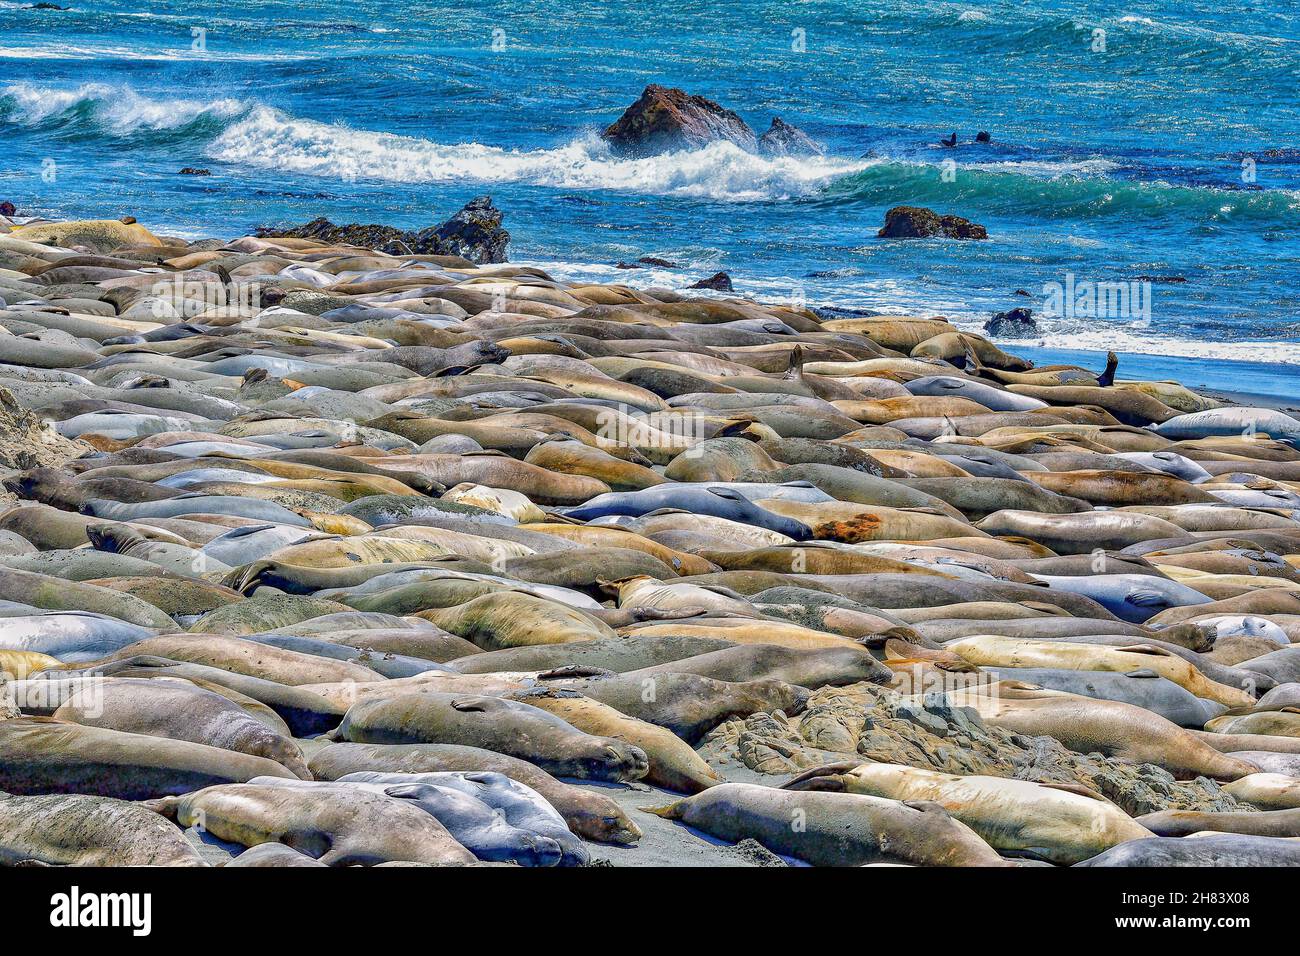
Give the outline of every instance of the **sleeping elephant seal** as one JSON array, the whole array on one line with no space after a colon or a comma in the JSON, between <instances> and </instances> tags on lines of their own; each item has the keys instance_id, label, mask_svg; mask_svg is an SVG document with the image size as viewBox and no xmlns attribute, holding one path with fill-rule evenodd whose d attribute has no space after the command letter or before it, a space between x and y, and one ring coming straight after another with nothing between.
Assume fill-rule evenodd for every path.
<instances>
[{"instance_id":1,"label":"sleeping elephant seal","mask_svg":"<svg viewBox=\"0 0 1300 956\"><path fill-rule=\"evenodd\" d=\"M186 682L154 679L111 678L93 681L89 686L79 686L53 714L53 718L83 725L198 743L262 757L277 762L301 778L311 779L305 759L296 744L221 695Z\"/></svg>"},{"instance_id":2,"label":"sleeping elephant seal","mask_svg":"<svg viewBox=\"0 0 1300 956\"><path fill-rule=\"evenodd\" d=\"M116 661L141 656L148 656L205 665L290 686L319 683L350 681L365 682L384 680L379 673L366 667L346 661L334 660L275 647L230 635L189 633L161 635L138 641L117 651L105 660Z\"/></svg>"},{"instance_id":3,"label":"sleeping elephant seal","mask_svg":"<svg viewBox=\"0 0 1300 956\"><path fill-rule=\"evenodd\" d=\"M754 680L775 680L814 690L824 686L839 686L861 682L885 684L891 680L892 673L863 648L853 646L803 649L760 644L735 646L623 673L630 677L675 673L693 674L724 682L740 682Z\"/></svg>"},{"instance_id":4,"label":"sleeping elephant seal","mask_svg":"<svg viewBox=\"0 0 1300 956\"><path fill-rule=\"evenodd\" d=\"M1169 810L1150 813L1137 818L1137 822L1159 837L1182 837L1206 831L1246 834L1256 836L1286 838L1300 837L1300 808L1250 812L1205 812L1185 810Z\"/></svg>"},{"instance_id":5,"label":"sleeping elephant seal","mask_svg":"<svg viewBox=\"0 0 1300 956\"><path fill-rule=\"evenodd\" d=\"M641 779L648 771L648 760L643 750L616 740L584 733L565 721L526 703L489 697L418 692L406 694L364 697L349 709L340 727L328 739L365 743L446 743L473 746L525 759L555 775L616 782Z\"/></svg>"},{"instance_id":6,"label":"sleeping elephant seal","mask_svg":"<svg viewBox=\"0 0 1300 956\"><path fill-rule=\"evenodd\" d=\"M93 666L82 670L52 672L49 677L82 674L143 678L171 677L219 685L269 707L282 719L294 737L305 738L333 729L340 723L347 708L336 707L319 695L297 687L204 664L181 662L154 656L137 656Z\"/></svg>"},{"instance_id":7,"label":"sleeping elephant seal","mask_svg":"<svg viewBox=\"0 0 1300 956\"><path fill-rule=\"evenodd\" d=\"M309 765L316 779L329 780L360 772L405 773L489 772L502 774L540 794L563 818L568 827L583 838L597 842L625 845L635 844L642 836L640 829L613 800L603 794L566 783L530 762L476 747L448 744L408 744L402 745L335 743L323 747L312 756Z\"/></svg>"},{"instance_id":8,"label":"sleeping elephant seal","mask_svg":"<svg viewBox=\"0 0 1300 956\"><path fill-rule=\"evenodd\" d=\"M205 866L201 857L180 830L140 804L111 798L79 794L35 796L17 796L0 792L0 867L32 861L53 866Z\"/></svg>"},{"instance_id":9,"label":"sleeping elephant seal","mask_svg":"<svg viewBox=\"0 0 1300 956\"><path fill-rule=\"evenodd\" d=\"M1075 865L1083 867L1255 867L1300 866L1300 842L1284 839L1236 834L1216 834L1192 838L1156 837L1133 841L1114 847L1095 857Z\"/></svg>"},{"instance_id":10,"label":"sleeping elephant seal","mask_svg":"<svg viewBox=\"0 0 1300 956\"><path fill-rule=\"evenodd\" d=\"M775 680L727 682L692 674L668 672L643 676L615 675L556 681L554 686L563 686L608 705L622 713L668 729L692 745L725 720L779 710L789 714L801 713L810 694L807 689Z\"/></svg>"},{"instance_id":11,"label":"sleeping elephant seal","mask_svg":"<svg viewBox=\"0 0 1300 956\"><path fill-rule=\"evenodd\" d=\"M243 784L213 786L182 796L149 801L148 806L184 827L198 825L219 839L249 847L268 842L280 842L330 866L371 865L395 860L439 865L475 863L475 858L433 816L405 801L361 789L327 786L317 790Z\"/></svg>"},{"instance_id":12,"label":"sleeping elephant seal","mask_svg":"<svg viewBox=\"0 0 1300 956\"><path fill-rule=\"evenodd\" d=\"M555 644L615 637L615 632L601 621L577 608L567 607L554 601L512 590L504 590L484 594L452 607L421 610L416 615L488 651L540 644Z\"/></svg>"},{"instance_id":13,"label":"sleeping elephant seal","mask_svg":"<svg viewBox=\"0 0 1300 956\"><path fill-rule=\"evenodd\" d=\"M1031 667L983 667L984 671L994 674L998 679L1020 682L1096 699L1116 701L1140 707L1159 715L1179 726L1200 729L1209 721L1223 713L1224 705L1200 698L1181 686L1145 668L1125 673L1120 672Z\"/></svg>"},{"instance_id":14,"label":"sleeping elephant seal","mask_svg":"<svg viewBox=\"0 0 1300 956\"><path fill-rule=\"evenodd\" d=\"M733 843L752 838L773 852L797 858L815 866L854 866L882 862L929 866L1008 866L995 851L967 826L959 822L936 804L928 802L904 802L856 794L794 791L741 783L726 783L664 807L646 810L666 818L679 821L718 839Z\"/></svg>"},{"instance_id":15,"label":"sleeping elephant seal","mask_svg":"<svg viewBox=\"0 0 1300 956\"><path fill-rule=\"evenodd\" d=\"M324 867L327 865L299 851L280 843L263 843L248 849L224 865L228 867Z\"/></svg>"},{"instance_id":16,"label":"sleeping elephant seal","mask_svg":"<svg viewBox=\"0 0 1300 956\"><path fill-rule=\"evenodd\" d=\"M450 661L449 666L460 673L481 674L509 671L548 671L572 665L603 669L620 673L684 659L709 652L735 646L732 642L720 639L665 636L644 636L630 634L609 639L518 647L467 655Z\"/></svg>"},{"instance_id":17,"label":"sleeping elephant seal","mask_svg":"<svg viewBox=\"0 0 1300 956\"><path fill-rule=\"evenodd\" d=\"M1266 810L1300 809L1300 779L1283 774L1269 773L1254 773L1225 785L1223 789L1239 800L1246 802Z\"/></svg>"},{"instance_id":18,"label":"sleeping elephant seal","mask_svg":"<svg viewBox=\"0 0 1300 956\"><path fill-rule=\"evenodd\" d=\"M36 716L0 720L0 790L17 794L82 793L126 799L143 799L160 795L184 793L217 783L242 782L262 775L296 778L280 764L265 758L196 743L79 725Z\"/></svg>"},{"instance_id":19,"label":"sleeping elephant seal","mask_svg":"<svg viewBox=\"0 0 1300 956\"><path fill-rule=\"evenodd\" d=\"M1203 775L1220 780L1234 780L1257 771L1251 764L1218 752L1193 734L1147 710L1119 702L1097 700L1060 692L1029 688L1004 681L993 685L997 693L983 694L962 692L952 694L958 704L974 707L988 724L1028 736L1051 736L1076 753L1100 753L1144 763L1157 764L1181 780Z\"/></svg>"},{"instance_id":20,"label":"sleeping elephant seal","mask_svg":"<svg viewBox=\"0 0 1300 956\"><path fill-rule=\"evenodd\" d=\"M1019 853L1065 866L1087 859L1117 844L1152 835L1110 801L1082 789L999 777L975 775L961 776L888 763L855 761L818 768L801 774L783 787L790 790L815 790L866 795L905 801L933 801L999 851Z\"/></svg>"},{"instance_id":21,"label":"sleeping elephant seal","mask_svg":"<svg viewBox=\"0 0 1300 956\"><path fill-rule=\"evenodd\" d=\"M477 799L495 810L511 825L553 840L561 847L560 866L579 865L589 862L590 854L579 838L574 835L559 812L537 791L503 774L495 772L445 772L401 773L363 772L344 775L338 780L345 783L358 782L376 784L429 784L457 790Z\"/></svg>"},{"instance_id":22,"label":"sleeping elephant seal","mask_svg":"<svg viewBox=\"0 0 1300 956\"><path fill-rule=\"evenodd\" d=\"M649 770L645 778L647 783L679 792L694 793L723 782L706 762L684 741L668 729L624 714L612 707L569 690L539 688L517 692L511 697L530 704L561 718L586 733L622 740L643 750L649 759Z\"/></svg>"},{"instance_id":23,"label":"sleeping elephant seal","mask_svg":"<svg viewBox=\"0 0 1300 956\"><path fill-rule=\"evenodd\" d=\"M563 856L559 844L548 837L519 828L508 822L503 815L473 795L458 789L425 782L404 781L397 783L342 781L321 782L308 780L289 782L276 778L256 778L249 784L270 787L291 786L311 794L333 788L354 788L408 803L429 814L447 829L450 835L478 859L487 862L516 863L523 866L544 867L557 865Z\"/></svg>"}]
</instances>

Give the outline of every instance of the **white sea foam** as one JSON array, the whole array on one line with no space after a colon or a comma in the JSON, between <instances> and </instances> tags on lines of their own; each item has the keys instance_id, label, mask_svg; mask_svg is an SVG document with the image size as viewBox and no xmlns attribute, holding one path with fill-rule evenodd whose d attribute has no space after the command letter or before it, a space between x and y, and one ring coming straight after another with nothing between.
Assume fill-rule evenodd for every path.
<instances>
[{"instance_id":1,"label":"white sea foam","mask_svg":"<svg viewBox=\"0 0 1300 956\"><path fill-rule=\"evenodd\" d=\"M873 161L804 157L766 157L753 154L725 141L699 148L640 158L617 157L592 133L557 148L513 150L476 143L442 144L427 139L358 129L297 118L267 107L258 107L223 133L208 149L212 159L331 178L377 180L395 182L518 182L564 189L605 189L736 202L775 200L813 194L833 179L871 166Z\"/></svg>"},{"instance_id":2,"label":"white sea foam","mask_svg":"<svg viewBox=\"0 0 1300 956\"><path fill-rule=\"evenodd\" d=\"M220 99L208 101L179 99L151 99L141 96L129 87L92 83L65 90L42 88L26 83L13 83L0 89L0 96L14 104L11 119L27 125L34 125L63 114L84 103L91 104L96 119L116 134L126 134L142 129L160 130L182 126L204 115L230 119L246 109L246 105L235 99Z\"/></svg>"}]
</instances>

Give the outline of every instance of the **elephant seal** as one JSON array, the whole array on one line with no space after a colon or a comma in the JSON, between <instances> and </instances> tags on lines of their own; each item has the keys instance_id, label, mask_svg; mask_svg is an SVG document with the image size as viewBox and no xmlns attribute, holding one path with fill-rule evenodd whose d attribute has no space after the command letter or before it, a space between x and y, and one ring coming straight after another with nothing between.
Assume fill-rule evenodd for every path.
<instances>
[{"instance_id":1,"label":"elephant seal","mask_svg":"<svg viewBox=\"0 0 1300 956\"><path fill-rule=\"evenodd\" d=\"M899 801L847 793L793 791L740 783L726 783L666 806L646 810L731 843L753 838L775 853L794 857L815 866L854 866L882 862L932 866L1010 866L970 828L956 820L935 803Z\"/></svg>"},{"instance_id":2,"label":"elephant seal","mask_svg":"<svg viewBox=\"0 0 1300 956\"><path fill-rule=\"evenodd\" d=\"M512 826L553 840L561 849L561 866L581 865L590 861L590 854L580 839L571 832L564 818L540 793L500 772L463 772L390 773L362 771L344 775L338 779L343 783L400 784L430 784L459 791L475 798L495 810Z\"/></svg>"},{"instance_id":3,"label":"elephant seal","mask_svg":"<svg viewBox=\"0 0 1300 956\"><path fill-rule=\"evenodd\" d=\"M0 866L34 862L55 866L206 866L196 849L185 838L182 832L147 808L124 800L81 794L18 796L0 792Z\"/></svg>"},{"instance_id":4,"label":"elephant seal","mask_svg":"<svg viewBox=\"0 0 1300 956\"><path fill-rule=\"evenodd\" d=\"M275 787L290 786L311 793L330 788L355 788L411 804L429 814L447 829L448 833L478 859L487 862L510 862L532 867L556 866L563 856L559 844L546 836L521 829L508 822L503 815L473 795L456 788L420 782L381 783L377 782L337 781L324 782L305 780L288 783L278 778L255 778L249 785Z\"/></svg>"},{"instance_id":5,"label":"elephant seal","mask_svg":"<svg viewBox=\"0 0 1300 956\"><path fill-rule=\"evenodd\" d=\"M1255 773L1243 777L1224 785L1223 789L1238 799L1266 810L1300 809L1300 780L1284 774L1268 773Z\"/></svg>"},{"instance_id":6,"label":"elephant seal","mask_svg":"<svg viewBox=\"0 0 1300 956\"><path fill-rule=\"evenodd\" d=\"M364 666L284 649L225 634L190 634L157 635L128 645L108 657L105 661L118 661L139 656L159 657L181 662L200 664L292 686L306 684L347 681L366 682L383 680L383 675Z\"/></svg>"},{"instance_id":7,"label":"elephant seal","mask_svg":"<svg viewBox=\"0 0 1300 956\"><path fill-rule=\"evenodd\" d=\"M1118 701L1148 710L1182 727L1199 729L1224 712L1224 705L1200 698L1178 684L1147 669L1123 672L1032 667L986 667L981 669L993 674L1000 680L1009 680L1096 699Z\"/></svg>"},{"instance_id":8,"label":"elephant seal","mask_svg":"<svg viewBox=\"0 0 1300 956\"><path fill-rule=\"evenodd\" d=\"M693 674L724 682L741 682L749 680L776 680L810 689L866 682L880 684L889 683L891 672L863 648L852 647L803 649L760 644L740 645L625 672L625 676L635 678L670 673Z\"/></svg>"},{"instance_id":9,"label":"elephant seal","mask_svg":"<svg viewBox=\"0 0 1300 956\"><path fill-rule=\"evenodd\" d=\"M990 535L1023 537L1044 545L1061 555L1086 554L1098 549L1117 550L1141 542L1156 539L1185 537L1185 533L1177 525L1159 518L1129 512L1109 511L1090 511L1074 514L1044 514L1032 511L1000 510L975 523L975 527Z\"/></svg>"},{"instance_id":10,"label":"elephant seal","mask_svg":"<svg viewBox=\"0 0 1300 956\"><path fill-rule=\"evenodd\" d=\"M665 484L634 492L610 493L596 496L582 505L562 510L559 514L584 522L597 518L620 515L639 517L664 508L680 509L690 513L727 519L782 534L794 540L805 540L812 537L812 531L804 522L772 512L755 504L742 494L724 486Z\"/></svg>"},{"instance_id":11,"label":"elephant seal","mask_svg":"<svg viewBox=\"0 0 1300 956\"><path fill-rule=\"evenodd\" d=\"M333 743L318 750L310 759L309 765L316 779L338 779L348 774L363 772L390 773L412 773L483 772L500 773L540 794L561 816L574 833L592 841L625 845L635 844L642 836L640 829L612 799L593 790L580 788L562 781L528 761L476 747L450 744L412 744L400 745Z\"/></svg>"},{"instance_id":12,"label":"elephant seal","mask_svg":"<svg viewBox=\"0 0 1300 956\"><path fill-rule=\"evenodd\" d=\"M525 759L556 775L617 782L642 779L649 769L646 754L638 748L613 739L586 734L560 718L522 702L479 696L419 692L386 696L363 697L347 711L341 726L326 739L364 743L446 743L473 746Z\"/></svg>"},{"instance_id":13,"label":"elephant seal","mask_svg":"<svg viewBox=\"0 0 1300 956\"><path fill-rule=\"evenodd\" d=\"M55 657L67 662L77 662L95 660L154 633L152 629L127 622L109 615L74 611L50 611L42 614L15 616L0 619L0 649L37 652Z\"/></svg>"},{"instance_id":14,"label":"elephant seal","mask_svg":"<svg viewBox=\"0 0 1300 956\"><path fill-rule=\"evenodd\" d=\"M299 851L280 843L262 843L248 849L226 863L224 867L325 867L325 864Z\"/></svg>"},{"instance_id":15,"label":"elephant seal","mask_svg":"<svg viewBox=\"0 0 1300 956\"><path fill-rule=\"evenodd\" d=\"M1257 812L1205 812L1185 810L1167 810L1146 814L1137 818L1137 822L1159 837L1182 837L1201 832L1237 833L1264 837L1293 838L1300 837L1300 809L1282 809Z\"/></svg>"},{"instance_id":16,"label":"elephant seal","mask_svg":"<svg viewBox=\"0 0 1300 956\"><path fill-rule=\"evenodd\" d=\"M622 740L643 750L649 759L649 769L645 779L647 783L680 792L694 793L723 781L688 744L670 730L624 714L614 708L573 691L560 689L535 688L513 693L512 699L523 701L561 718L586 733Z\"/></svg>"},{"instance_id":17,"label":"elephant seal","mask_svg":"<svg viewBox=\"0 0 1300 956\"><path fill-rule=\"evenodd\" d=\"M0 790L18 794L82 793L126 799L141 799L168 794L184 793L216 783L242 782L263 775L293 778L291 771L269 759L196 743L86 726L38 717L20 717L0 721Z\"/></svg>"},{"instance_id":18,"label":"elephant seal","mask_svg":"<svg viewBox=\"0 0 1300 956\"><path fill-rule=\"evenodd\" d=\"M1053 736L1069 749L1082 753L1098 752L1139 762L1157 764L1181 780L1203 775L1220 780L1234 780L1257 771L1251 764L1216 751L1192 733L1142 708L1118 702L1096 700L1055 691L1028 689L1000 681L997 694L976 694L957 692L953 695L958 703L973 707L988 724L1030 736Z\"/></svg>"},{"instance_id":19,"label":"elephant seal","mask_svg":"<svg viewBox=\"0 0 1300 956\"><path fill-rule=\"evenodd\" d=\"M1069 865L1092 857L1117 844L1153 835L1115 805L1098 795L1075 788L1007 778L976 775L960 776L888 763L855 761L813 769L795 777L783 787L789 790L810 790L867 795L904 801L926 801L938 804L1000 852L1022 854L1058 865Z\"/></svg>"},{"instance_id":20,"label":"elephant seal","mask_svg":"<svg viewBox=\"0 0 1300 956\"><path fill-rule=\"evenodd\" d=\"M608 639L517 647L468 655L453 659L448 666L464 674L482 674L516 671L550 671L571 665L595 668L621 673L688 658L701 654L734 646L733 642L715 638L696 638L627 634Z\"/></svg>"},{"instance_id":21,"label":"elephant seal","mask_svg":"<svg viewBox=\"0 0 1300 956\"><path fill-rule=\"evenodd\" d=\"M434 817L410 803L358 788L326 786L314 789L244 784L217 785L183 795L151 800L145 805L185 827L197 825L217 838L249 847L268 842L280 842L330 866L371 865L389 861L404 861L440 865L473 863L476 858L452 837Z\"/></svg>"},{"instance_id":22,"label":"elephant seal","mask_svg":"<svg viewBox=\"0 0 1300 956\"><path fill-rule=\"evenodd\" d=\"M614 631L587 613L538 597L513 591L501 591L482 595L457 606L419 611L417 615L488 651L539 644L563 643L613 638Z\"/></svg>"},{"instance_id":23,"label":"elephant seal","mask_svg":"<svg viewBox=\"0 0 1300 956\"><path fill-rule=\"evenodd\" d=\"M186 682L154 679L110 678L94 682L93 686L77 688L52 715L55 719L83 725L198 743L262 757L276 762L300 777L310 779L306 762L297 745L221 695Z\"/></svg>"},{"instance_id":24,"label":"elephant seal","mask_svg":"<svg viewBox=\"0 0 1300 956\"><path fill-rule=\"evenodd\" d=\"M1155 837L1131 842L1114 847L1091 859L1074 865L1084 867L1253 867L1300 866L1300 843L1289 839L1232 834L1209 834L1194 838Z\"/></svg>"},{"instance_id":25,"label":"elephant seal","mask_svg":"<svg viewBox=\"0 0 1300 956\"><path fill-rule=\"evenodd\" d=\"M757 680L731 683L691 674L670 672L639 676L625 674L556 681L561 685L614 708L619 712L668 729L692 745L718 725L729 719L779 710L791 715L801 712L809 696L807 689L774 680Z\"/></svg>"}]
</instances>

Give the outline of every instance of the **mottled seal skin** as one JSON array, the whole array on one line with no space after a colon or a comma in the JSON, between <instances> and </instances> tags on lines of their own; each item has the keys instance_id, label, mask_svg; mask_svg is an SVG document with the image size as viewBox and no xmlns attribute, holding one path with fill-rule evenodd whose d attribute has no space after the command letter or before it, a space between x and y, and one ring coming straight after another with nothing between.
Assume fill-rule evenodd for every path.
<instances>
[{"instance_id":1,"label":"mottled seal skin","mask_svg":"<svg viewBox=\"0 0 1300 956\"><path fill-rule=\"evenodd\" d=\"M694 513L729 519L784 534L795 540L806 540L812 536L812 530L803 522L776 514L751 502L744 495L723 487L668 484L636 492L614 493L598 496L578 507L560 512L567 517L582 521L613 515L641 516L663 508L681 509Z\"/></svg>"},{"instance_id":2,"label":"mottled seal skin","mask_svg":"<svg viewBox=\"0 0 1300 956\"><path fill-rule=\"evenodd\" d=\"M225 634L191 634L161 635L143 639L120 649L106 659L118 661L141 656L159 657L177 661L205 665L292 686L303 684L353 680L360 682L382 680L382 675L366 667L344 661L337 661L262 644Z\"/></svg>"},{"instance_id":3,"label":"mottled seal skin","mask_svg":"<svg viewBox=\"0 0 1300 956\"><path fill-rule=\"evenodd\" d=\"M141 799L162 795L183 793L216 783L240 782L262 775L294 778L289 770L269 759L191 742L78 725L46 718L19 718L0 720L0 790L16 794L81 793L125 799Z\"/></svg>"},{"instance_id":4,"label":"mottled seal skin","mask_svg":"<svg viewBox=\"0 0 1300 956\"><path fill-rule=\"evenodd\" d=\"M803 792L729 782L673 804L648 811L683 823L729 843L753 838L772 851L821 866L853 866L881 862L934 866L1010 866L971 829L957 821L937 804L926 802L911 803L847 793Z\"/></svg>"},{"instance_id":5,"label":"mottled seal skin","mask_svg":"<svg viewBox=\"0 0 1300 956\"><path fill-rule=\"evenodd\" d=\"M330 739L363 743L447 743L474 746L525 759L556 775L616 782L641 779L648 771L648 759L642 750L612 739L584 733L566 722L528 704L488 697L424 692L361 699L349 709L339 729L332 734Z\"/></svg>"},{"instance_id":6,"label":"mottled seal skin","mask_svg":"<svg viewBox=\"0 0 1300 956\"><path fill-rule=\"evenodd\" d=\"M499 773L538 792L562 817L572 831L586 839L598 842L625 845L635 844L641 837L641 831L614 801L600 793L565 783L529 761L475 747L451 744L412 744L402 745L335 743L318 750L308 763L316 779L337 779L352 773L370 772L400 774L484 772Z\"/></svg>"},{"instance_id":7,"label":"mottled seal skin","mask_svg":"<svg viewBox=\"0 0 1300 956\"><path fill-rule=\"evenodd\" d=\"M22 796L0 793L0 866L32 862L56 866L206 866L196 849L187 841L181 831L144 806L124 800L81 794Z\"/></svg>"},{"instance_id":8,"label":"mottled seal skin","mask_svg":"<svg viewBox=\"0 0 1300 956\"><path fill-rule=\"evenodd\" d=\"M1157 837L1133 841L1114 847L1091 859L1074 865L1084 867L1253 867L1300 866L1300 843L1287 839L1231 833L1227 834L1211 834L1193 838Z\"/></svg>"},{"instance_id":9,"label":"mottled seal skin","mask_svg":"<svg viewBox=\"0 0 1300 956\"><path fill-rule=\"evenodd\" d=\"M185 827L200 825L216 838L250 847L269 842L280 842L330 866L373 865L391 860L435 864L474 863L475 857L452 837L434 817L410 803L357 788L327 786L317 790L246 784L231 784L208 787L186 795L152 800L146 805Z\"/></svg>"}]
</instances>

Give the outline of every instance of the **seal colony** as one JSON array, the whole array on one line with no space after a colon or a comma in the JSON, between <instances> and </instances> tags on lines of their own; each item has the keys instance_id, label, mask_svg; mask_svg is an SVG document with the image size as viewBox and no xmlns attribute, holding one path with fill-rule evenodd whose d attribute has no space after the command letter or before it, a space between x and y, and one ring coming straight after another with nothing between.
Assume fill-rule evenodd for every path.
<instances>
[{"instance_id":1,"label":"seal colony","mask_svg":"<svg viewBox=\"0 0 1300 956\"><path fill-rule=\"evenodd\" d=\"M618 285L560 283L538 268L424 252L343 245L334 233L185 242L126 221L0 223L0 455L6 499L0 538L0 862L58 865L893 864L937 866L1300 865L1300 420L1276 409L1223 404L1172 382L1129 381L1118 368L1037 367L935 316L821 316L813 310Z\"/></svg>"}]
</instances>

